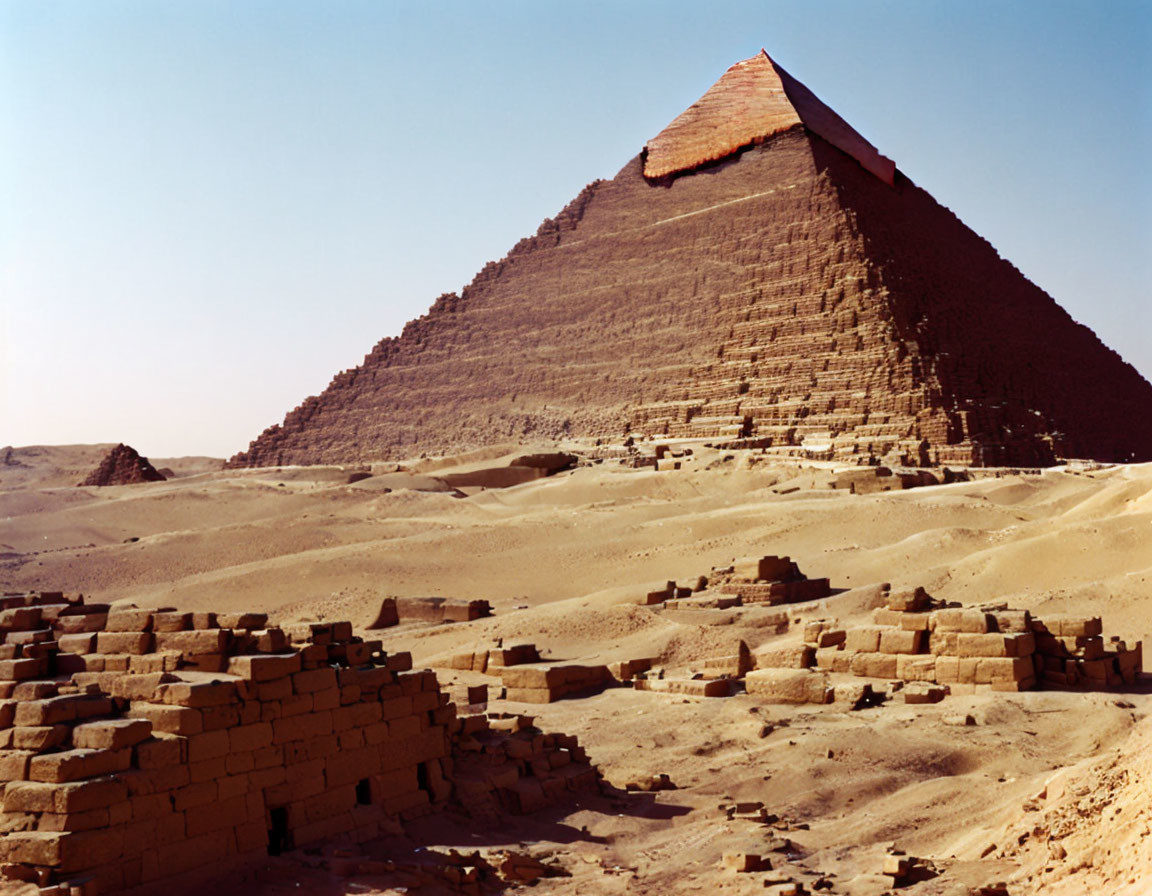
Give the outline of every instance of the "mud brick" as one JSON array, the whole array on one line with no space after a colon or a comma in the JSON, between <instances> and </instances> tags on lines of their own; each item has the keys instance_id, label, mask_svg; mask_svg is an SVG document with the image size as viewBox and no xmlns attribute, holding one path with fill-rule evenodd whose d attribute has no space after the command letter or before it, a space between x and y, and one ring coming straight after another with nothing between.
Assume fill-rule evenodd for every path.
<instances>
[{"instance_id":1,"label":"mud brick","mask_svg":"<svg viewBox=\"0 0 1152 896\"><path fill-rule=\"evenodd\" d=\"M861 677L891 679L897 678L897 655L873 653L858 653L853 656L850 662L850 669L852 674Z\"/></svg>"},{"instance_id":2,"label":"mud brick","mask_svg":"<svg viewBox=\"0 0 1152 896\"><path fill-rule=\"evenodd\" d=\"M314 702L312 693L305 694L294 694L290 697L285 699L278 704L266 704L265 709L278 705L279 711L277 718L282 717L287 718L309 713L313 710Z\"/></svg>"},{"instance_id":3,"label":"mud brick","mask_svg":"<svg viewBox=\"0 0 1152 896\"><path fill-rule=\"evenodd\" d=\"M69 725L55 725L47 727L36 727L24 726L11 729L10 734L10 747L21 750L28 750L40 752L64 745L68 743L72 730Z\"/></svg>"},{"instance_id":4,"label":"mud brick","mask_svg":"<svg viewBox=\"0 0 1152 896\"><path fill-rule=\"evenodd\" d=\"M0 782L25 780L28 776L29 762L35 753L15 750L0 750Z\"/></svg>"},{"instance_id":5,"label":"mud brick","mask_svg":"<svg viewBox=\"0 0 1152 896\"><path fill-rule=\"evenodd\" d=\"M216 613L216 624L222 628L251 630L264 629L267 625L268 617L266 613L247 612L245 613Z\"/></svg>"},{"instance_id":6,"label":"mud brick","mask_svg":"<svg viewBox=\"0 0 1152 896\"><path fill-rule=\"evenodd\" d=\"M146 703L133 701L130 712L132 716L146 719L152 723L154 731L173 734L188 735L199 734L204 730L203 717L199 710L191 708L171 705Z\"/></svg>"},{"instance_id":7,"label":"mud brick","mask_svg":"<svg viewBox=\"0 0 1152 896\"><path fill-rule=\"evenodd\" d=\"M1099 682L1106 682L1108 678L1108 673L1110 665L1109 661L1101 659L1092 659L1077 662L1077 670L1081 676L1092 681Z\"/></svg>"},{"instance_id":8,"label":"mud brick","mask_svg":"<svg viewBox=\"0 0 1152 896\"><path fill-rule=\"evenodd\" d=\"M61 782L76 781L123 771L130 767L131 759L131 750L123 750L73 749L68 751L39 755L32 758L29 765L29 779L34 781Z\"/></svg>"},{"instance_id":9,"label":"mud brick","mask_svg":"<svg viewBox=\"0 0 1152 896\"><path fill-rule=\"evenodd\" d=\"M106 632L148 632L152 630L154 610L150 610L131 607L113 607L108 614L105 628Z\"/></svg>"},{"instance_id":10,"label":"mud brick","mask_svg":"<svg viewBox=\"0 0 1152 896\"><path fill-rule=\"evenodd\" d=\"M13 681L23 681L31 679L45 677L48 671L48 662L44 657L36 658L0 660L0 680Z\"/></svg>"},{"instance_id":11,"label":"mud brick","mask_svg":"<svg viewBox=\"0 0 1152 896\"><path fill-rule=\"evenodd\" d=\"M186 655L204 655L223 654L227 652L231 636L227 630L211 628L197 629L189 631L159 632L155 634L156 651L178 651Z\"/></svg>"},{"instance_id":12,"label":"mud brick","mask_svg":"<svg viewBox=\"0 0 1152 896\"><path fill-rule=\"evenodd\" d=\"M353 627L351 621L336 621L331 623L331 628L332 640L337 641L347 641L353 637Z\"/></svg>"},{"instance_id":13,"label":"mud brick","mask_svg":"<svg viewBox=\"0 0 1152 896\"><path fill-rule=\"evenodd\" d=\"M158 612L153 615L153 632L172 632L189 630L193 628L192 613L169 611L167 612Z\"/></svg>"},{"instance_id":14,"label":"mud brick","mask_svg":"<svg viewBox=\"0 0 1152 896\"><path fill-rule=\"evenodd\" d=\"M303 671L293 674L292 679L294 691L298 694L304 694L331 688L338 689L338 683L334 668L327 667L325 668Z\"/></svg>"},{"instance_id":15,"label":"mud brick","mask_svg":"<svg viewBox=\"0 0 1152 896\"><path fill-rule=\"evenodd\" d=\"M948 632L978 634L986 633L993 630L994 621L988 614L983 611L967 608L948 608L937 610L932 614L934 621L934 631L939 632Z\"/></svg>"},{"instance_id":16,"label":"mud brick","mask_svg":"<svg viewBox=\"0 0 1152 896\"><path fill-rule=\"evenodd\" d=\"M878 652L881 634L885 629L875 626L862 626L848 630L845 643L845 649L854 652L861 652L874 653Z\"/></svg>"},{"instance_id":17,"label":"mud brick","mask_svg":"<svg viewBox=\"0 0 1152 896\"><path fill-rule=\"evenodd\" d=\"M148 653L152 650L153 642L153 635L146 632L109 632L105 631L97 633L97 648L99 653L104 654L135 655Z\"/></svg>"},{"instance_id":18,"label":"mud brick","mask_svg":"<svg viewBox=\"0 0 1152 896\"><path fill-rule=\"evenodd\" d=\"M879 647L880 653L891 654L915 654L922 653L927 642L927 631L913 631L888 629L881 632Z\"/></svg>"},{"instance_id":19,"label":"mud brick","mask_svg":"<svg viewBox=\"0 0 1152 896\"><path fill-rule=\"evenodd\" d=\"M156 698L162 703L198 708L223 705L235 702L238 698L235 683L228 681L210 681L198 682L179 681L159 685Z\"/></svg>"},{"instance_id":20,"label":"mud brick","mask_svg":"<svg viewBox=\"0 0 1152 896\"><path fill-rule=\"evenodd\" d=\"M897 678L905 681L936 682L936 668L937 658L931 655L897 655Z\"/></svg>"}]
</instances>

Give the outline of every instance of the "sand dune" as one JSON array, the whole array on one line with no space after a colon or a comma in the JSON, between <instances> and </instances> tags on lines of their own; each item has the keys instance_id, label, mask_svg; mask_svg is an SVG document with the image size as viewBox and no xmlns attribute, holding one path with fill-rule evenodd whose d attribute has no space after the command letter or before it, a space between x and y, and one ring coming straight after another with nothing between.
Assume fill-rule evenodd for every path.
<instances>
[{"instance_id":1,"label":"sand dune","mask_svg":"<svg viewBox=\"0 0 1152 896\"><path fill-rule=\"evenodd\" d=\"M774 610L662 612L636 605L636 597L671 578L685 583L720 566L772 553L791 555L810 576L826 576L845 593L789 610L797 619L833 616L846 623L866 621L880 583L925 587L935 596L969 604L994 600L1038 611L1100 614L1107 634L1152 642L1152 465L995 476L908 491L859 496L831 489L828 468L770 465L701 448L680 471L631 470L605 462L532 483L460 497L435 474L493 462L499 455L430 462L356 481L340 467L223 471L199 460L170 482L82 490L66 483L103 447L26 450L17 479L0 479L0 581L6 590L60 589L146 605L271 611L279 620L349 618L366 625L385 595L488 598L497 615L465 625L406 626L377 633L390 648L411 650L417 662L435 664L498 638L534 642L552 659L609 661L653 655L670 668L686 670L708 657L796 640L776 633ZM893 845L932 859L944 873L903 892L948 894L997 879L1012 880L1011 893L1147 892L1152 855L1148 830L1148 694L1054 693L954 695L933 706L885 705L849 713L840 705L785 708L744 696L712 701L615 689L591 698L515 708L534 713L543 727L576 733L612 782L666 771L678 785L641 817L614 815L603 806L576 807L563 823L588 835L569 843L548 843L574 876L538 885L548 893L679 892L746 892L751 882L716 871L721 852L761 847L770 831L726 818L718 805L762 799L795 847L772 860L812 883L826 875L837 893L880 893L891 885L879 872L883 854ZM440 672L443 680L467 682L471 673Z\"/></svg>"}]
</instances>

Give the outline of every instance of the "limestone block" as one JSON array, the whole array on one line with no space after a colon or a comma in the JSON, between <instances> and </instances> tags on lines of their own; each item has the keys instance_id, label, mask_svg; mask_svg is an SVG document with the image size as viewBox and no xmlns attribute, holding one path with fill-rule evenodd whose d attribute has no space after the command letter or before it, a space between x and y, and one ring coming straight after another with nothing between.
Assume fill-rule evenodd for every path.
<instances>
[{"instance_id":1,"label":"limestone block","mask_svg":"<svg viewBox=\"0 0 1152 896\"><path fill-rule=\"evenodd\" d=\"M58 782L76 781L126 770L131 764L131 750L105 750L84 748L34 756L29 763L29 779L35 781Z\"/></svg>"},{"instance_id":2,"label":"limestone block","mask_svg":"<svg viewBox=\"0 0 1152 896\"><path fill-rule=\"evenodd\" d=\"M896 677L905 681L912 681L935 682L937 658L931 655L897 655L897 672Z\"/></svg>"},{"instance_id":3,"label":"limestone block","mask_svg":"<svg viewBox=\"0 0 1152 896\"><path fill-rule=\"evenodd\" d=\"M72 731L73 746L80 748L118 750L131 747L149 738L153 729L150 721L142 719L109 719L85 723L77 726Z\"/></svg>"},{"instance_id":4,"label":"limestone block","mask_svg":"<svg viewBox=\"0 0 1152 896\"><path fill-rule=\"evenodd\" d=\"M834 693L829 686L827 676L823 673L806 670L780 669L763 669L749 672L745 678L745 686L748 693L771 702L792 703L830 703Z\"/></svg>"},{"instance_id":5,"label":"limestone block","mask_svg":"<svg viewBox=\"0 0 1152 896\"><path fill-rule=\"evenodd\" d=\"M994 630L994 620L986 613L982 611L968 608L948 608L936 610L932 614L934 621L934 631L940 633L950 632L982 634Z\"/></svg>"},{"instance_id":6,"label":"limestone block","mask_svg":"<svg viewBox=\"0 0 1152 896\"><path fill-rule=\"evenodd\" d=\"M226 653L231 635L227 630L215 628L202 628L198 625L206 620L199 617L215 614L194 614L194 623L198 628L188 631L159 632L155 633L155 647L157 651L178 651L187 655L221 655Z\"/></svg>"},{"instance_id":7,"label":"limestone block","mask_svg":"<svg viewBox=\"0 0 1152 896\"><path fill-rule=\"evenodd\" d=\"M755 668L808 668L814 665L816 649L810 645L802 644L774 648L760 651L754 655Z\"/></svg>"},{"instance_id":8,"label":"limestone block","mask_svg":"<svg viewBox=\"0 0 1152 896\"><path fill-rule=\"evenodd\" d=\"M881 632L879 644L879 652L887 654L915 654L922 653L927 643L927 632L919 630L914 631L886 629Z\"/></svg>"},{"instance_id":9,"label":"limestone block","mask_svg":"<svg viewBox=\"0 0 1152 896\"><path fill-rule=\"evenodd\" d=\"M858 653L853 656L850 663L850 670L853 675L870 678L893 679L897 678L898 664L896 655L875 653Z\"/></svg>"},{"instance_id":10,"label":"limestone block","mask_svg":"<svg viewBox=\"0 0 1152 896\"><path fill-rule=\"evenodd\" d=\"M881 633L886 630L876 626L863 626L847 630L845 645L845 650L852 652L860 652L875 653L879 651Z\"/></svg>"},{"instance_id":11,"label":"limestone block","mask_svg":"<svg viewBox=\"0 0 1152 896\"><path fill-rule=\"evenodd\" d=\"M301 670L301 659L298 653L287 653L285 654L268 654L237 656L230 657L228 661L228 672L254 682L269 682L279 679L286 678Z\"/></svg>"},{"instance_id":12,"label":"limestone block","mask_svg":"<svg viewBox=\"0 0 1152 896\"><path fill-rule=\"evenodd\" d=\"M106 632L148 632L152 630L154 611L132 607L113 607L108 614L105 628Z\"/></svg>"}]
</instances>

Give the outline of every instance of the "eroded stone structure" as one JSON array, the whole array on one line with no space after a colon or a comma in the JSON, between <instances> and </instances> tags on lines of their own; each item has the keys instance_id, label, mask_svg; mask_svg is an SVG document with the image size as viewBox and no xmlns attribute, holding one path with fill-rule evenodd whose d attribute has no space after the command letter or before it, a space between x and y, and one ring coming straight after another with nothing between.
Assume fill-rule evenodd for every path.
<instances>
[{"instance_id":1,"label":"eroded stone structure","mask_svg":"<svg viewBox=\"0 0 1152 896\"><path fill-rule=\"evenodd\" d=\"M5 596L0 603L0 781L3 785L0 845L0 872L8 879L38 883L44 896L122 892L138 887L156 893L292 848L342 837L358 842L401 830L404 821L452 803L475 816L534 811L577 791L596 787L599 778L574 737L539 734L524 717L459 717L431 671L413 671L410 654L384 654L378 641L364 641L344 622L298 626L289 631L267 626L267 615L191 613L99 605L56 593Z\"/></svg>"},{"instance_id":2,"label":"eroded stone structure","mask_svg":"<svg viewBox=\"0 0 1152 896\"><path fill-rule=\"evenodd\" d=\"M487 265L463 291L442 296L398 337L380 341L358 367L339 373L321 395L309 398L230 461L237 466L357 462L456 451L518 439L558 439L570 436L709 438L855 460L893 456L914 464L1040 465L1059 455L1111 461L1152 460L1152 386L887 159L763 53L735 67L610 180L595 182L500 261Z\"/></svg>"},{"instance_id":3,"label":"eroded stone structure","mask_svg":"<svg viewBox=\"0 0 1152 896\"><path fill-rule=\"evenodd\" d=\"M125 485L146 482L165 481L166 477L154 468L147 458L143 457L131 447L121 443L110 450L98 466L79 484L81 487L94 486Z\"/></svg>"}]
</instances>

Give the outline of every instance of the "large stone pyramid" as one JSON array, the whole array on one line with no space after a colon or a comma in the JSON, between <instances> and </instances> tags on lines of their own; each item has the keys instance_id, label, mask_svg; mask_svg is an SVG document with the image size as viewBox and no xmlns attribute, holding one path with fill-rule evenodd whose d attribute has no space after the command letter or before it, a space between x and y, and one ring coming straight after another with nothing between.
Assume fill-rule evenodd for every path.
<instances>
[{"instance_id":1,"label":"large stone pyramid","mask_svg":"<svg viewBox=\"0 0 1152 896\"><path fill-rule=\"evenodd\" d=\"M925 462L1032 465L1063 456L1115 461L1152 460L1152 385L908 177L764 53L737 64L610 181L597 181L499 262L487 265L461 293L441 296L427 314L377 344L359 367L339 373L321 395L309 398L230 461L234 465L338 463L448 452L511 440L627 434L757 440L762 445L849 459L904 454Z\"/></svg>"}]
</instances>

